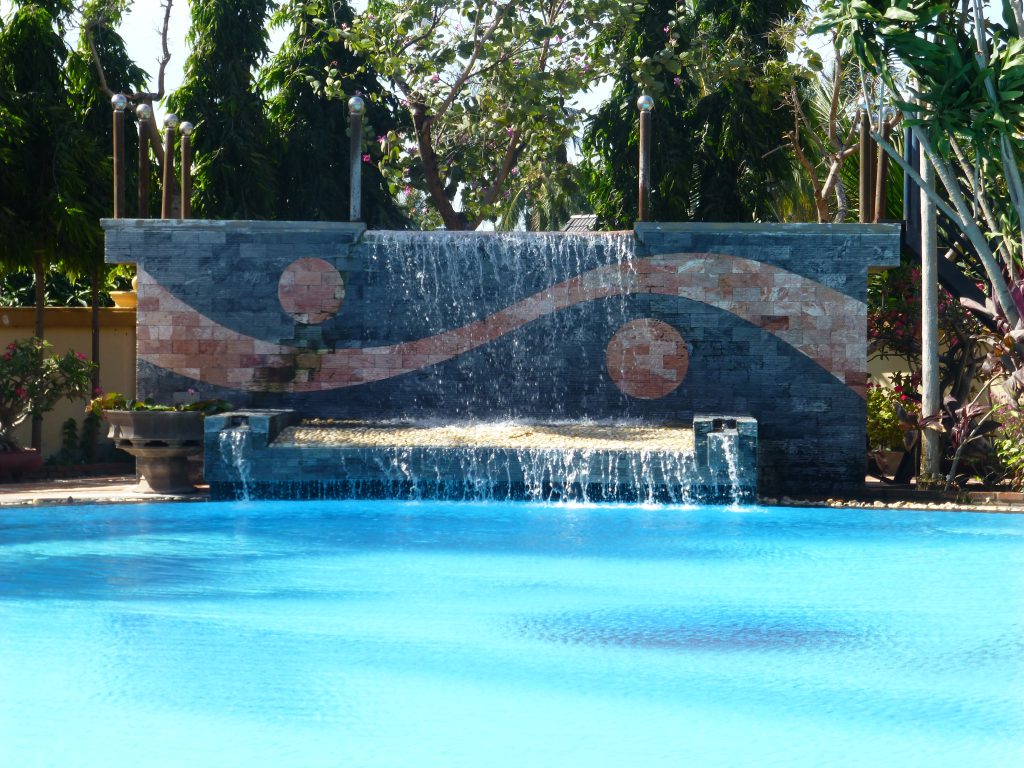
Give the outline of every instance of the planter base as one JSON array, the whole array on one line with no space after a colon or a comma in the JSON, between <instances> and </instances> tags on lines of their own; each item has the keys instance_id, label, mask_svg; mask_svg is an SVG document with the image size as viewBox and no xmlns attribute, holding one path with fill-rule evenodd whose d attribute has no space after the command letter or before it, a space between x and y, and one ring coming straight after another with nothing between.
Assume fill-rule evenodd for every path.
<instances>
[{"instance_id":1,"label":"planter base","mask_svg":"<svg viewBox=\"0 0 1024 768\"><path fill-rule=\"evenodd\" d=\"M127 445L118 445L122 449L136 457L139 491L163 494L181 494L195 492L189 456L199 453L203 449L199 446L159 447L142 447Z\"/></svg>"},{"instance_id":2,"label":"planter base","mask_svg":"<svg viewBox=\"0 0 1024 768\"><path fill-rule=\"evenodd\" d=\"M179 494L195 492L190 457L203 452L203 415L197 412L155 411L107 411L106 416L110 424L110 435L117 447L135 457L140 491L164 494Z\"/></svg>"}]
</instances>

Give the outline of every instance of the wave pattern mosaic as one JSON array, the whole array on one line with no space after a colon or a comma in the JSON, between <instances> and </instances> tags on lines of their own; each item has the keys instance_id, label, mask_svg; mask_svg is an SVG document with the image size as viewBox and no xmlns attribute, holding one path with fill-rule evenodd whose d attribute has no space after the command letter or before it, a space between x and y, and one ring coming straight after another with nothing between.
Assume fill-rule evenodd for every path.
<instances>
[{"instance_id":1,"label":"wave pattern mosaic","mask_svg":"<svg viewBox=\"0 0 1024 768\"><path fill-rule=\"evenodd\" d=\"M886 226L639 224L636 232L591 235L364 232L360 225L279 222L107 221L107 261L137 263L139 270L138 325L138 395L167 399L190 388L247 407L291 408L312 416L372 419L579 419L679 423L702 411L750 414L760 421L764 490L835 488L856 482L862 474L866 356L866 268L898 264L899 228Z\"/></svg>"}]
</instances>

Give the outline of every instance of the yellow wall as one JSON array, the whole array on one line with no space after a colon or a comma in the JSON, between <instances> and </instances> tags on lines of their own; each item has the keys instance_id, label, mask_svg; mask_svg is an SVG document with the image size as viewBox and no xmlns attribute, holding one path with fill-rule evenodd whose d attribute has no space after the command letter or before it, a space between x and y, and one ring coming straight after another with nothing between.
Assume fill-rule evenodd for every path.
<instances>
[{"instance_id":1,"label":"yellow wall","mask_svg":"<svg viewBox=\"0 0 1024 768\"><path fill-rule=\"evenodd\" d=\"M111 309L100 310L100 385L106 392L117 391L133 397L135 391L135 309ZM87 308L46 308L45 313L45 335L57 354L71 349L89 356L91 350L91 310ZM46 458L60 449L60 425L71 416L82 422L85 400L62 401L44 417L42 454ZM35 312L33 308L0 308L0 350L13 340L34 336ZM14 438L20 445L27 446L31 443L31 420L26 420L14 432Z\"/></svg>"}]
</instances>

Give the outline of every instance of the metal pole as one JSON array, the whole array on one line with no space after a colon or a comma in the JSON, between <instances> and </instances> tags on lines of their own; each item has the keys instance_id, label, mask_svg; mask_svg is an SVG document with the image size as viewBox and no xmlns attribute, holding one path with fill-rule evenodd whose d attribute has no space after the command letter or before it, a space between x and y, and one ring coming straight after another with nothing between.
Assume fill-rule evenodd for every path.
<instances>
[{"instance_id":1,"label":"metal pole","mask_svg":"<svg viewBox=\"0 0 1024 768\"><path fill-rule=\"evenodd\" d=\"M174 133L179 123L178 117L173 114L167 114L164 119L165 134L164 139L164 155L161 214L161 218L166 219L172 218L172 209L174 177L173 156Z\"/></svg>"},{"instance_id":2,"label":"metal pole","mask_svg":"<svg viewBox=\"0 0 1024 768\"><path fill-rule=\"evenodd\" d=\"M920 191L921 209L921 270L922 292L922 417L937 415L941 404L940 377L938 352L938 254L936 207L922 187ZM922 433L921 474L934 477L940 475L942 455L939 435L935 430L926 429ZM921 174L927 188L934 189L936 173L922 148L920 155Z\"/></svg>"},{"instance_id":3,"label":"metal pole","mask_svg":"<svg viewBox=\"0 0 1024 768\"><path fill-rule=\"evenodd\" d=\"M873 221L877 223L887 219L887 191L888 169L888 155L879 144L877 150L877 165L875 179L873 214ZM879 132L883 140L888 141L891 130L890 122L885 115L880 115Z\"/></svg>"},{"instance_id":4,"label":"metal pole","mask_svg":"<svg viewBox=\"0 0 1024 768\"><path fill-rule=\"evenodd\" d=\"M362 157L362 119L365 112L365 102L360 96L352 96L348 102L350 122L350 221L361 221L361 179Z\"/></svg>"},{"instance_id":5,"label":"metal pole","mask_svg":"<svg viewBox=\"0 0 1024 768\"><path fill-rule=\"evenodd\" d=\"M638 202L638 221L648 221L650 214L650 156L651 134L651 121L654 102L652 97L646 94L640 96L637 101L637 106L640 112L639 125L639 157Z\"/></svg>"},{"instance_id":6,"label":"metal pole","mask_svg":"<svg viewBox=\"0 0 1024 768\"><path fill-rule=\"evenodd\" d=\"M194 129L193 125L187 121L181 123L179 129L181 136L181 193L180 218L184 220L191 218L191 193L192 187L191 176L192 154L190 137Z\"/></svg>"},{"instance_id":7,"label":"metal pole","mask_svg":"<svg viewBox=\"0 0 1024 768\"><path fill-rule=\"evenodd\" d=\"M149 218L150 174L149 151L149 140L148 125L153 115L152 107L148 104L142 102L135 109L138 120L138 218Z\"/></svg>"},{"instance_id":8,"label":"metal pole","mask_svg":"<svg viewBox=\"0 0 1024 768\"><path fill-rule=\"evenodd\" d=\"M860 138L859 151L859 223L870 223L873 219L872 211L873 195L873 189L871 185L871 168L873 164L870 133L870 105L865 102L861 104Z\"/></svg>"},{"instance_id":9,"label":"metal pole","mask_svg":"<svg viewBox=\"0 0 1024 768\"><path fill-rule=\"evenodd\" d=\"M124 217L125 209L125 161L124 140L125 110L128 104L127 98L122 94L116 94L110 99L113 110L113 218L119 219Z\"/></svg>"},{"instance_id":10,"label":"metal pole","mask_svg":"<svg viewBox=\"0 0 1024 768\"><path fill-rule=\"evenodd\" d=\"M910 217L912 205L910 197L913 191L913 183L909 173L903 173L903 213L902 217L904 221L908 221ZM903 129L903 157L908 165L912 165L913 146L912 131L908 126Z\"/></svg>"}]
</instances>

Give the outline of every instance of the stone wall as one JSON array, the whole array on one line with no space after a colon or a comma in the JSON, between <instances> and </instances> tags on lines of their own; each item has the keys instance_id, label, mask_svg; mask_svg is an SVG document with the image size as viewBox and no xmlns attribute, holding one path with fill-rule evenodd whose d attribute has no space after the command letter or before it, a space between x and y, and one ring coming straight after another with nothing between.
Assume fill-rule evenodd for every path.
<instances>
[{"instance_id":1,"label":"stone wall","mask_svg":"<svg viewBox=\"0 0 1024 768\"><path fill-rule=\"evenodd\" d=\"M891 225L738 225L642 224L636 232L593 235L363 232L359 225L279 222L107 221L107 260L139 264L138 395L171 400L191 388L247 408L289 408L310 415L366 419L596 419L688 424L696 412L752 415L759 423L763 493L827 493L851 488L862 482L864 466L867 268L898 264L899 227Z\"/></svg>"}]
</instances>

